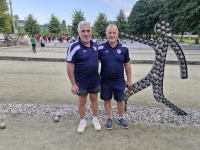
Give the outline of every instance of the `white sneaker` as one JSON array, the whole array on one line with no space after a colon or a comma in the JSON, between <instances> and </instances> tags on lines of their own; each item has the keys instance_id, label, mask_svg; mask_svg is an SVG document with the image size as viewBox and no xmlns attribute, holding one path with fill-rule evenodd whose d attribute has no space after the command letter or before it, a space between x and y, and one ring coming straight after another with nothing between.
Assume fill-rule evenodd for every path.
<instances>
[{"instance_id":1,"label":"white sneaker","mask_svg":"<svg viewBox=\"0 0 200 150\"><path fill-rule=\"evenodd\" d=\"M99 130L97 131L101 130L101 126L98 120L98 119L94 121L92 121L92 122L95 130Z\"/></svg>"},{"instance_id":2,"label":"white sneaker","mask_svg":"<svg viewBox=\"0 0 200 150\"><path fill-rule=\"evenodd\" d=\"M87 127L86 121L85 123L81 123L80 121L77 131L79 133L83 133L85 130L86 125Z\"/></svg>"}]
</instances>

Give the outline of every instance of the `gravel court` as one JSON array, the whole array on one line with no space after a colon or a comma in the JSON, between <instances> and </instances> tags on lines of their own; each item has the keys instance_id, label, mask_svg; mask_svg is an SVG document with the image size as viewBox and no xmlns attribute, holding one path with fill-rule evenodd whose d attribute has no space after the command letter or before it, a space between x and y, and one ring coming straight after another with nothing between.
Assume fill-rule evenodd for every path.
<instances>
[{"instance_id":1,"label":"gravel court","mask_svg":"<svg viewBox=\"0 0 200 150\"><path fill-rule=\"evenodd\" d=\"M71 84L67 76L66 69L66 62L48 62L26 61L12 61L0 60L0 68L1 72L0 81L1 85L0 90L0 101L4 103L41 103L46 104L50 103L65 104L77 104L77 97L71 93ZM164 93L166 98L176 105L183 108L200 108L200 104L199 99L200 95L199 91L200 79L199 75L200 73L200 67L197 65L188 65L188 79L180 79L180 70L178 65L171 65L167 64L165 69L164 88ZM165 107L163 104L159 103L154 99L152 91L152 86L151 86L131 96L128 100L128 104L133 105L139 105L161 107ZM137 81L148 73L152 66L153 65L147 64L132 64L132 78L133 82ZM99 103L103 105L102 100L99 99Z\"/></svg>"},{"instance_id":2,"label":"gravel court","mask_svg":"<svg viewBox=\"0 0 200 150\"><path fill-rule=\"evenodd\" d=\"M122 129L116 122L114 122L113 130L109 131L105 130L105 120L100 117L100 122L102 126L102 131L98 132L93 129L90 119L87 119L88 126L85 133L81 135L77 134L76 130L78 123L78 119L69 119L62 116L59 123L53 122L53 118L49 117L30 117L14 114L0 116L0 123L5 122L7 126L5 130L0 130L0 148L5 149L28 149L32 150L39 149L93 149L118 149L119 147L122 149L148 149L152 150L159 149L179 149L199 149L200 145L199 133L200 125L185 125L161 124L137 123L129 122L129 129L127 130ZM70 84L65 69L66 63L62 62L47 62L25 61L10 61L0 60L0 103L26 103L59 104L76 104L77 100L76 96L72 95L70 91ZM179 65L169 65L167 64L165 69L164 92L166 98L181 108L198 109L200 105L199 98L199 88L200 82L198 74L200 70L198 65L188 65L189 74L189 78L184 80L179 78ZM157 107L167 107L160 103L156 102L152 95L152 90L151 86L146 89L130 97L128 101L128 105L148 106ZM133 82L137 81L148 73L151 68L152 64L132 64ZM42 53L48 56L48 52L40 52ZM102 105L102 102L99 98L99 104ZM32 54L27 52L26 56Z\"/></svg>"}]
</instances>

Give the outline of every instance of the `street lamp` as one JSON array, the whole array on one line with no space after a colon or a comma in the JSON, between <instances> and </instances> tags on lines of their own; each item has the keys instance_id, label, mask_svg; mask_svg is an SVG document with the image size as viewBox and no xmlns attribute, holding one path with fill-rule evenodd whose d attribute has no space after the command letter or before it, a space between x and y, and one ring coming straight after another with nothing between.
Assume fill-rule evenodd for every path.
<instances>
[{"instance_id":1,"label":"street lamp","mask_svg":"<svg viewBox=\"0 0 200 150\"><path fill-rule=\"evenodd\" d=\"M13 14L12 8L12 4L11 0L9 0L10 8L12 20L13 25L13 29L15 38L16 42L15 40L16 44L16 45L20 44L18 42L18 37L15 27L14 19Z\"/></svg>"}]
</instances>

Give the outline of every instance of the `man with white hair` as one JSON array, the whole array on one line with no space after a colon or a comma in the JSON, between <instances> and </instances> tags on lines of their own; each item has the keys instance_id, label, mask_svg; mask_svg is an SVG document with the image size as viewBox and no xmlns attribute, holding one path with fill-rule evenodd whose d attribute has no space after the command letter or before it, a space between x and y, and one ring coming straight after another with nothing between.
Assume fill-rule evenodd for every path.
<instances>
[{"instance_id":1,"label":"man with white hair","mask_svg":"<svg viewBox=\"0 0 200 150\"><path fill-rule=\"evenodd\" d=\"M95 129L96 130L101 130L101 126L97 118L98 106L97 98L100 91L100 78L98 70L98 52L97 47L98 47L97 43L96 43L91 40L92 32L90 23L85 21L81 21L78 26L78 31L79 39L75 42L71 44L68 50L68 54L66 59L67 63L67 70L68 76L72 84L71 91L73 94L78 95L78 110L80 118L80 122L77 130L79 134L85 131L85 127L87 126L85 118L84 119L85 113L85 107L87 99L88 93L91 104L91 108L93 113L93 117L92 122Z\"/></svg>"}]
</instances>

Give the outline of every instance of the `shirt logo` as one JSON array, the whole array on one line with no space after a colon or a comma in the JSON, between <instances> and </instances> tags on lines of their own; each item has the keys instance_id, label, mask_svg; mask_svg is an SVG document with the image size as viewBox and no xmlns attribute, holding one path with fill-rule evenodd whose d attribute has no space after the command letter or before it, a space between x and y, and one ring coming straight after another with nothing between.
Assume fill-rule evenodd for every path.
<instances>
[{"instance_id":1,"label":"shirt logo","mask_svg":"<svg viewBox=\"0 0 200 150\"><path fill-rule=\"evenodd\" d=\"M118 48L117 53L120 54L121 52L120 48L119 50Z\"/></svg>"},{"instance_id":2,"label":"shirt logo","mask_svg":"<svg viewBox=\"0 0 200 150\"><path fill-rule=\"evenodd\" d=\"M98 49L95 47L92 48L96 51Z\"/></svg>"},{"instance_id":3,"label":"shirt logo","mask_svg":"<svg viewBox=\"0 0 200 150\"><path fill-rule=\"evenodd\" d=\"M107 51L106 49L105 53L109 53L108 49Z\"/></svg>"},{"instance_id":4,"label":"shirt logo","mask_svg":"<svg viewBox=\"0 0 200 150\"><path fill-rule=\"evenodd\" d=\"M83 50L83 52L87 52L87 50Z\"/></svg>"}]
</instances>

